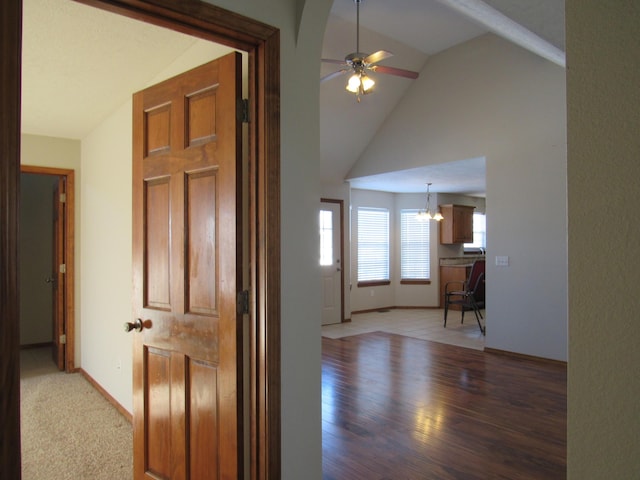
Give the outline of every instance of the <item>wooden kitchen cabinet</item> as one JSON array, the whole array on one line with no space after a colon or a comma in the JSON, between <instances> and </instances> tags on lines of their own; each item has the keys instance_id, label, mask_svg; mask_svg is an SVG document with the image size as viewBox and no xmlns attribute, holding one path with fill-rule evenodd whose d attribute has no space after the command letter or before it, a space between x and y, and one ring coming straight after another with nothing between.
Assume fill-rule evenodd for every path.
<instances>
[{"instance_id":1,"label":"wooden kitchen cabinet","mask_svg":"<svg viewBox=\"0 0 640 480\"><path fill-rule=\"evenodd\" d=\"M443 219L440 223L440 244L446 244L473 243L473 214L475 207L449 204L439 206Z\"/></svg>"}]
</instances>

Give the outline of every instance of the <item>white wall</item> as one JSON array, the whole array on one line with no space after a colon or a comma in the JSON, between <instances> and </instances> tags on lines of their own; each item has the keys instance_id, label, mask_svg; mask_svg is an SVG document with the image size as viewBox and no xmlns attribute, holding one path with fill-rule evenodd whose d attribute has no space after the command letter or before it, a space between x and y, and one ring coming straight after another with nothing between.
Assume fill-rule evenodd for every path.
<instances>
[{"instance_id":1,"label":"white wall","mask_svg":"<svg viewBox=\"0 0 640 480\"><path fill-rule=\"evenodd\" d=\"M567 0L567 56L568 128L570 355L568 371L568 476L570 480L593 479L636 479L640 477L640 374L640 330L638 326L640 298L636 293L640 268L640 190L637 185L640 174L640 42L640 9L637 2L602 2L598 0Z\"/></svg>"},{"instance_id":2,"label":"white wall","mask_svg":"<svg viewBox=\"0 0 640 480\"><path fill-rule=\"evenodd\" d=\"M349 175L354 177L381 173L390 169L386 161L394 152L403 151L402 160L393 164L393 170L471 158L486 157L487 203L487 326L486 347L567 361L567 247L565 70L491 34L487 34L430 58L420 76L378 133ZM497 255L510 257L510 266L498 268L493 260Z\"/></svg>"},{"instance_id":3,"label":"white wall","mask_svg":"<svg viewBox=\"0 0 640 480\"><path fill-rule=\"evenodd\" d=\"M80 192L83 207L81 219L82 233L80 239L82 246L81 290L82 294L81 310L82 332L80 339L83 347L82 351L81 366L90 375L126 409L132 412L132 335L124 333L123 324L131 320L132 310L131 296L132 284L131 254L132 230L131 117L131 101L120 108L82 141L82 176Z\"/></svg>"}]
</instances>

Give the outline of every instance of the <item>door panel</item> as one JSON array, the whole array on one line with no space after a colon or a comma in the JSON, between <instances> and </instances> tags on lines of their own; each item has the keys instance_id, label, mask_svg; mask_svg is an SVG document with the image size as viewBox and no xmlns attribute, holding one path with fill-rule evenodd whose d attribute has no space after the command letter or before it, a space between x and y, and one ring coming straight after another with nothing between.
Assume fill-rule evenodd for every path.
<instances>
[{"instance_id":1,"label":"door panel","mask_svg":"<svg viewBox=\"0 0 640 480\"><path fill-rule=\"evenodd\" d=\"M238 229L240 165L240 129L236 112L240 91L240 55L233 53L135 94L134 102L134 316L142 320L143 328L134 335L134 477L170 479L235 479L240 477L242 464L241 329L235 301L242 282Z\"/></svg>"},{"instance_id":2,"label":"door panel","mask_svg":"<svg viewBox=\"0 0 640 480\"><path fill-rule=\"evenodd\" d=\"M216 267L214 243L212 239L216 237L216 224L210 221L210 215L209 210L216 211L216 190L217 178L215 170L205 170L205 171L188 175L187 180L187 254L189 259L187 276L189 288L188 293L187 312L209 315L217 314L216 287Z\"/></svg>"},{"instance_id":3,"label":"door panel","mask_svg":"<svg viewBox=\"0 0 640 480\"><path fill-rule=\"evenodd\" d=\"M145 182L145 249L147 258L152 258L152 262L146 261L145 290L145 307L166 310L170 309L170 297L169 262L170 258L169 245L170 232L169 227L171 219L169 213L169 184L170 176Z\"/></svg>"}]
</instances>

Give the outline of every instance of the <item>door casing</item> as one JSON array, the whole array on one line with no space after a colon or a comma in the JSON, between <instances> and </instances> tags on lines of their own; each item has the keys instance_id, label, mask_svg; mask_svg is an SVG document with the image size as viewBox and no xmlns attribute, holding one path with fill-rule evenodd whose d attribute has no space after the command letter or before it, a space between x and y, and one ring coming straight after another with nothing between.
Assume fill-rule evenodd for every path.
<instances>
[{"instance_id":1,"label":"door casing","mask_svg":"<svg viewBox=\"0 0 640 480\"><path fill-rule=\"evenodd\" d=\"M345 321L345 296L344 283L345 273L344 250L344 204L343 200L337 199L321 198L321 203L330 204L334 204L338 207L339 213L338 226L339 224L339 240L338 238L339 250L337 255L340 260L339 270L340 286L339 302L340 300L339 313L339 324Z\"/></svg>"},{"instance_id":2,"label":"door casing","mask_svg":"<svg viewBox=\"0 0 640 480\"><path fill-rule=\"evenodd\" d=\"M281 473L280 432L280 224L280 41L278 29L207 3L194 0L168 3L162 0L77 0L82 3L245 51L249 53L249 119L249 198L250 310L250 364L249 368L250 402L250 479L278 479ZM19 176L20 170L20 94L22 1L0 2L0 80L3 86L0 97L0 216L3 226L0 236L0 261L4 266L0 279L0 478L20 479L19 370L19 337L18 333L19 305L17 252Z\"/></svg>"}]
</instances>

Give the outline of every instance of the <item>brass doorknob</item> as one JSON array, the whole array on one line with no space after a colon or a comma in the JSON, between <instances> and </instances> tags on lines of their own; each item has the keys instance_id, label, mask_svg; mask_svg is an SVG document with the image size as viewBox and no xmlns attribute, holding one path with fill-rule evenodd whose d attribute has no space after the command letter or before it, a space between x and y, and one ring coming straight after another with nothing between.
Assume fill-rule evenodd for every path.
<instances>
[{"instance_id":1,"label":"brass doorknob","mask_svg":"<svg viewBox=\"0 0 640 480\"><path fill-rule=\"evenodd\" d=\"M137 319L133 322L125 322L124 324L124 328L125 332L130 332L133 330L140 332L143 328L143 323L141 319Z\"/></svg>"}]
</instances>

